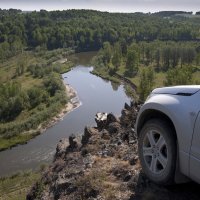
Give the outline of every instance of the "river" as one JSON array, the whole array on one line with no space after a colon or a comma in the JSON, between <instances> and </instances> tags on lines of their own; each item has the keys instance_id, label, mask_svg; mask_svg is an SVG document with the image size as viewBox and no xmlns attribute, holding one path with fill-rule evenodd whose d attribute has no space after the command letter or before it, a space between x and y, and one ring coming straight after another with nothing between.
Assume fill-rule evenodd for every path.
<instances>
[{"instance_id":1,"label":"river","mask_svg":"<svg viewBox=\"0 0 200 200\"><path fill-rule=\"evenodd\" d=\"M11 149L1 152L0 153L0 176L3 176L15 173L15 172L25 170L38 168L42 164L51 162L58 142L62 138L68 137L71 134L82 134L85 126L88 125L90 126L95 125L94 117L97 112L111 112L117 115L121 115L120 114L125 102L129 103L130 99L126 95L122 85L117 85L101 78L91 74L92 67L88 66L89 61L94 54L96 53L93 52L89 53L81 53L77 54L78 60L76 66L69 72L62 75L66 84L70 84L77 92L81 105L77 108L71 112L65 115L62 121L60 121L54 126L48 129L42 134L31 140L25 145L20 145Z\"/></svg>"}]
</instances>

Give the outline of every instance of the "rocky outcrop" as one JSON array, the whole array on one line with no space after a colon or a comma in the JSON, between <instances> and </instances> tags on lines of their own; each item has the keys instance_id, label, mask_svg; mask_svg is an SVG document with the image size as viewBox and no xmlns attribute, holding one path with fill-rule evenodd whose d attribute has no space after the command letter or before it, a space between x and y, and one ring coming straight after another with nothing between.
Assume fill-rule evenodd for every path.
<instances>
[{"instance_id":1,"label":"rocky outcrop","mask_svg":"<svg viewBox=\"0 0 200 200\"><path fill-rule=\"evenodd\" d=\"M192 193L184 192L179 189L159 187L149 181L142 173L138 158L137 149L137 137L134 130L134 126L137 114L141 106L132 102L130 105L126 104L125 105L120 118L115 117L112 113L108 114L104 113L98 113L95 119L98 127L86 127L82 136L82 138L72 135L67 139L63 139L58 143L54 160L47 170L43 172L41 180L36 183L28 194L27 196L27 200L33 200L37 199L46 200L124 200L153 199L179 199L189 199L193 195L193 199L198 198L199 193Z\"/></svg>"}]
</instances>

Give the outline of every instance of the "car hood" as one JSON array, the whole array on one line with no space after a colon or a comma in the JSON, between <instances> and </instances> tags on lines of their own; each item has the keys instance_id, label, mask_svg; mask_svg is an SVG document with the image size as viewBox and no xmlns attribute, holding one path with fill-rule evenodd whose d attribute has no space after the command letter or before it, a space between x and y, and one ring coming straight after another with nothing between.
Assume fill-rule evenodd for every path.
<instances>
[{"instance_id":1,"label":"car hood","mask_svg":"<svg viewBox=\"0 0 200 200\"><path fill-rule=\"evenodd\" d=\"M180 86L166 87L154 89L152 92L152 94L168 94L177 95L186 96L190 96L196 93L200 90L200 85L189 85L187 86Z\"/></svg>"}]
</instances>

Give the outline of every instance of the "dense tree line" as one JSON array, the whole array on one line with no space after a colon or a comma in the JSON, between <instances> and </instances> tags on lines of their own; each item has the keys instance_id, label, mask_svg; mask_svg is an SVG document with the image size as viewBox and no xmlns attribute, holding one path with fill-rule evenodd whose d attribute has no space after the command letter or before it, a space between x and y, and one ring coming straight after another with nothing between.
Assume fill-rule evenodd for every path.
<instances>
[{"instance_id":1,"label":"dense tree line","mask_svg":"<svg viewBox=\"0 0 200 200\"><path fill-rule=\"evenodd\" d=\"M164 17L169 17L179 15L190 14L188 15L194 14L192 12L180 11L161 11L159 12L153 13L153 15Z\"/></svg>"},{"instance_id":2,"label":"dense tree line","mask_svg":"<svg viewBox=\"0 0 200 200\"><path fill-rule=\"evenodd\" d=\"M97 56L93 60L95 68L95 73L110 79L111 76L115 75L115 73L119 73L124 76L131 79L135 77L139 78L138 87L138 93L141 101L144 101L149 93L153 88L155 81L155 74L159 72L166 74L165 78L161 84L166 86L173 85L181 85L197 83L193 81L193 73L199 70L200 58L200 50L198 42L176 42L170 41L166 42L157 40L152 42L134 42L129 45L118 42L112 45L108 42L104 43L103 47L99 52ZM127 50L122 52L122 47Z\"/></svg>"},{"instance_id":3,"label":"dense tree line","mask_svg":"<svg viewBox=\"0 0 200 200\"><path fill-rule=\"evenodd\" d=\"M109 64L112 64L115 71L117 71L122 62L125 63L126 68L129 75L132 76L138 72L139 66L152 66L158 71L167 71L178 66L200 65L200 50L198 42L168 42L156 41L151 43L147 42L143 42L133 43L130 45L126 45L126 52L122 52L122 48L123 44L118 42L113 45L112 46L109 42L105 42L100 52L99 53L98 57L105 66L109 66Z\"/></svg>"},{"instance_id":4,"label":"dense tree line","mask_svg":"<svg viewBox=\"0 0 200 200\"><path fill-rule=\"evenodd\" d=\"M48 12L44 10L37 12L36 11L27 13L12 9L8 10L0 10L0 60L4 59L21 52L26 48L36 48L38 47L46 49L67 48L73 48L79 51L92 50L97 50L101 48L104 42L108 41L112 45L118 41L124 44L130 44L134 41L138 42L145 41L149 42L157 40L166 41L200 41L200 31L199 33L200 24L196 18L174 17L174 14L179 14L185 12L168 12L153 14L134 13L130 14L101 12L89 10L78 10L56 11ZM166 15L170 15L170 18L165 18ZM126 50L123 47L122 52Z\"/></svg>"}]
</instances>

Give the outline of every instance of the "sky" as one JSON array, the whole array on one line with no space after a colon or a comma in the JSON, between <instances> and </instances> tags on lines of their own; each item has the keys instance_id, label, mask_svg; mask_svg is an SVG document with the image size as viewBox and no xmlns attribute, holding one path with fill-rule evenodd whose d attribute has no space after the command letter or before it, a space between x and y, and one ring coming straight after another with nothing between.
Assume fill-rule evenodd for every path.
<instances>
[{"instance_id":1,"label":"sky","mask_svg":"<svg viewBox=\"0 0 200 200\"><path fill-rule=\"evenodd\" d=\"M5 9L14 8L28 11L35 10L45 9L46 10L56 10L79 9L90 9L103 11L114 12L154 12L168 10L194 11L192 12L200 11L200 0L0 0L0 8Z\"/></svg>"}]
</instances>

